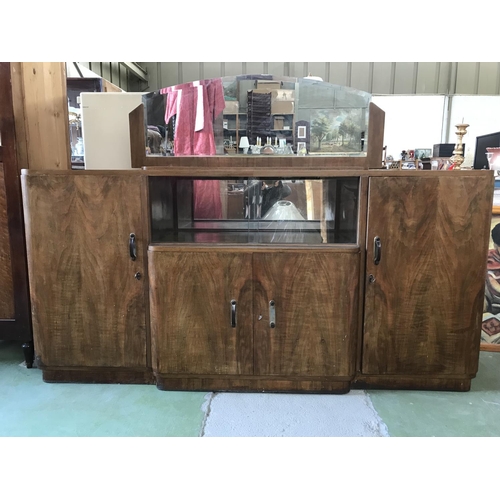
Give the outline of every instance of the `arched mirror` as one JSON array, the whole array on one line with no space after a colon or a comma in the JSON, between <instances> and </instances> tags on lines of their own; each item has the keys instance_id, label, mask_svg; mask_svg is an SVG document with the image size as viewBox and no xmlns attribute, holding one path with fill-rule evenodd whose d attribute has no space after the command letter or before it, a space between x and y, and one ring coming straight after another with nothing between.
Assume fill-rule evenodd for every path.
<instances>
[{"instance_id":1,"label":"arched mirror","mask_svg":"<svg viewBox=\"0 0 500 500\"><path fill-rule=\"evenodd\" d=\"M362 91L309 78L276 77L272 75L241 75L192 82L161 89L143 96L147 156L234 155L313 155L366 157L368 137L368 113L371 95Z\"/></svg>"}]
</instances>

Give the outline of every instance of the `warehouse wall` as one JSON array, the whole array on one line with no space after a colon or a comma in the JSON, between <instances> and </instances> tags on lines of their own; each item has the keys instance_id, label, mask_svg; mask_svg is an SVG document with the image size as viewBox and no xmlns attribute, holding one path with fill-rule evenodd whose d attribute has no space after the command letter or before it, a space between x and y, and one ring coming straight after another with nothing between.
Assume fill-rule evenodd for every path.
<instances>
[{"instance_id":1,"label":"warehouse wall","mask_svg":"<svg viewBox=\"0 0 500 500\"><path fill-rule=\"evenodd\" d=\"M80 64L124 90L131 92L142 91L147 85L141 81L126 68L118 62L80 62Z\"/></svg>"},{"instance_id":2,"label":"warehouse wall","mask_svg":"<svg viewBox=\"0 0 500 500\"><path fill-rule=\"evenodd\" d=\"M138 63L147 70L149 78L149 88L144 90L151 91L180 83L207 78L253 73L258 74L273 74L277 76L287 76L302 77L311 73L329 82L349 86L375 94L449 94L500 95L500 62L350 62L142 62Z\"/></svg>"}]
</instances>

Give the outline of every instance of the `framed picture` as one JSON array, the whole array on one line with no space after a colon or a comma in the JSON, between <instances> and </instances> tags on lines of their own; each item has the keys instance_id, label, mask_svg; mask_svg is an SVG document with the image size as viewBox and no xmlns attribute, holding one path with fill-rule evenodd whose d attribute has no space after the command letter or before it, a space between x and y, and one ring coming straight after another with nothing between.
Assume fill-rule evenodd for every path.
<instances>
[{"instance_id":1,"label":"framed picture","mask_svg":"<svg viewBox=\"0 0 500 500\"><path fill-rule=\"evenodd\" d=\"M297 151L299 151L303 149L307 149L307 145L306 142L298 142L297 145Z\"/></svg>"},{"instance_id":2,"label":"framed picture","mask_svg":"<svg viewBox=\"0 0 500 500\"><path fill-rule=\"evenodd\" d=\"M481 350L490 351L496 351L500 352L500 215L493 215L491 223L490 241L487 262L487 270L485 280L485 293L482 322L481 335Z\"/></svg>"},{"instance_id":3,"label":"framed picture","mask_svg":"<svg viewBox=\"0 0 500 500\"><path fill-rule=\"evenodd\" d=\"M297 131L297 138L302 139L306 139L307 135L307 133L306 126L298 126Z\"/></svg>"},{"instance_id":4,"label":"framed picture","mask_svg":"<svg viewBox=\"0 0 500 500\"><path fill-rule=\"evenodd\" d=\"M416 160L419 159L430 158L432 155L432 150L430 149L415 149L414 152L414 157Z\"/></svg>"},{"instance_id":5,"label":"framed picture","mask_svg":"<svg viewBox=\"0 0 500 500\"><path fill-rule=\"evenodd\" d=\"M337 154L360 153L363 149L365 143L361 140L364 126L362 108L354 108L352 109L313 109L310 113L310 142L309 147L311 154Z\"/></svg>"}]
</instances>

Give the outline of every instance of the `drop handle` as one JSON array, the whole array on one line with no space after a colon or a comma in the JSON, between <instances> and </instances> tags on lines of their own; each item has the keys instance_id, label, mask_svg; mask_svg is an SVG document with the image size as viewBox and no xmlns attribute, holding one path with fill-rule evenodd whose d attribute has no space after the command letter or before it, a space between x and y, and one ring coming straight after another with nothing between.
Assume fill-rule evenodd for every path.
<instances>
[{"instance_id":1,"label":"drop handle","mask_svg":"<svg viewBox=\"0 0 500 500\"><path fill-rule=\"evenodd\" d=\"M380 237L376 236L374 239L374 264L377 265L380 263L381 255L381 241Z\"/></svg>"},{"instance_id":2,"label":"drop handle","mask_svg":"<svg viewBox=\"0 0 500 500\"><path fill-rule=\"evenodd\" d=\"M232 299L230 303L231 305L231 326L232 328L236 328L236 307L237 303L236 300Z\"/></svg>"},{"instance_id":3,"label":"drop handle","mask_svg":"<svg viewBox=\"0 0 500 500\"><path fill-rule=\"evenodd\" d=\"M129 249L130 257L132 261L135 261L137 257L136 237L135 233L131 233L129 237Z\"/></svg>"}]
</instances>

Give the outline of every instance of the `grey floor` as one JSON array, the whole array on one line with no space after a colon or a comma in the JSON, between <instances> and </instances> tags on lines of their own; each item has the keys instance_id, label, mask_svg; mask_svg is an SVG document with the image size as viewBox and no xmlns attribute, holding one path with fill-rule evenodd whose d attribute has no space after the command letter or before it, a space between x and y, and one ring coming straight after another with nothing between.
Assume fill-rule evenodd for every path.
<instances>
[{"instance_id":1,"label":"grey floor","mask_svg":"<svg viewBox=\"0 0 500 500\"><path fill-rule=\"evenodd\" d=\"M0 341L0 436L29 437L55 436L78 437L190 437L374 437L397 436L500 436L500 430L496 424L500 419L500 353L481 352L479 372L469 393L420 391L367 391L353 390L345 395L309 395L254 393L221 393L160 391L154 386L109 384L49 384L43 382L40 369L26 369L19 343Z\"/></svg>"}]
</instances>

